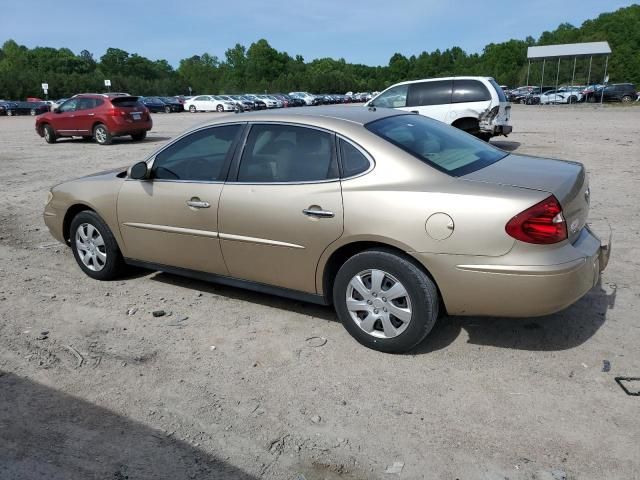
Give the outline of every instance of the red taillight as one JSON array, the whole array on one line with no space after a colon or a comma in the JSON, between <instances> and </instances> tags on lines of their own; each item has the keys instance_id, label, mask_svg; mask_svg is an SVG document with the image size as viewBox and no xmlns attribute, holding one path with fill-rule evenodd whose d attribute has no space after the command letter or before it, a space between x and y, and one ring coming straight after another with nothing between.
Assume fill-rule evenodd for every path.
<instances>
[{"instance_id":1,"label":"red taillight","mask_svg":"<svg viewBox=\"0 0 640 480\"><path fill-rule=\"evenodd\" d=\"M551 195L550 197L522 212L511 219L506 225L505 230L511 237L524 242L538 244L553 244L567 239L567 229L561 206L555 196Z\"/></svg>"},{"instance_id":2,"label":"red taillight","mask_svg":"<svg viewBox=\"0 0 640 480\"><path fill-rule=\"evenodd\" d=\"M117 108L113 107L115 108L110 109L108 113L109 113L110 116L126 116L127 114L128 113L124 110Z\"/></svg>"}]
</instances>

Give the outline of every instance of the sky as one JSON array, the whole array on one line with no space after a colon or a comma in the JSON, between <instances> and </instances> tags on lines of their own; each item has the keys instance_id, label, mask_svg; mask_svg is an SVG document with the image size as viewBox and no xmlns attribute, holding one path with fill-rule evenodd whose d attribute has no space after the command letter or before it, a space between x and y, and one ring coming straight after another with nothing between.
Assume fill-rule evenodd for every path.
<instances>
[{"instance_id":1,"label":"sky","mask_svg":"<svg viewBox=\"0 0 640 480\"><path fill-rule=\"evenodd\" d=\"M537 39L544 30L552 30L565 21L578 27L583 21L634 3L630 1L604 0L532 0L525 3L473 0L369 0L365 1L335 0L239 0L224 2L213 0L110 0L106 2L91 0L0 0L0 44L10 38L25 46L66 47L77 53L86 48L98 60L110 46L153 59L166 59L176 68L180 59L207 52L223 59L225 50L239 43L247 46L263 37L275 48L293 55L301 54L306 61L324 57L343 58L348 62L385 66L395 52L407 55L459 46L469 53L480 52L486 44L531 36Z\"/></svg>"}]
</instances>

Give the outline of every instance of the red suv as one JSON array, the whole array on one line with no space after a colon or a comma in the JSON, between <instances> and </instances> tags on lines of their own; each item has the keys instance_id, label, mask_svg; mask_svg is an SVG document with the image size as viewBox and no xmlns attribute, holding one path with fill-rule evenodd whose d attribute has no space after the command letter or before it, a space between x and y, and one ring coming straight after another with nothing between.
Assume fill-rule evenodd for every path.
<instances>
[{"instance_id":1,"label":"red suv","mask_svg":"<svg viewBox=\"0 0 640 480\"><path fill-rule=\"evenodd\" d=\"M36 121L36 132L49 143L55 143L58 138L65 137L81 136L86 139L94 138L99 145L107 145L111 143L113 138L117 136L131 135L133 140L141 140L145 138L147 133L152 127L152 120L148 109L140 102L136 96L115 96L107 94L79 94L66 101L53 111L39 116Z\"/></svg>"}]
</instances>

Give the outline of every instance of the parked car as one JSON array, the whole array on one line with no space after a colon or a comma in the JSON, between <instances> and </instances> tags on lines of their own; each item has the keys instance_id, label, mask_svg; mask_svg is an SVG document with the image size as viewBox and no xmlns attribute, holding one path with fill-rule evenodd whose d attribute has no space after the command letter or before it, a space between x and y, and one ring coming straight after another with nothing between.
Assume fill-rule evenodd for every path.
<instances>
[{"instance_id":1,"label":"parked car","mask_svg":"<svg viewBox=\"0 0 640 480\"><path fill-rule=\"evenodd\" d=\"M218 95L215 97L234 104L237 110L241 112L244 112L245 110L249 110L251 109L248 104L240 100L238 100L229 95Z\"/></svg>"},{"instance_id":2,"label":"parked car","mask_svg":"<svg viewBox=\"0 0 640 480\"><path fill-rule=\"evenodd\" d=\"M315 96L307 92L290 92L289 95L302 99L305 103L305 104L309 106L318 104L317 100Z\"/></svg>"},{"instance_id":3,"label":"parked car","mask_svg":"<svg viewBox=\"0 0 640 480\"><path fill-rule=\"evenodd\" d=\"M278 101L272 98L270 98L266 95L249 95L253 98L260 100L266 105L267 109L278 108Z\"/></svg>"},{"instance_id":4,"label":"parked car","mask_svg":"<svg viewBox=\"0 0 640 480\"><path fill-rule=\"evenodd\" d=\"M600 100L608 102L617 101L627 103L635 100L637 91L635 85L630 83L622 83L618 84L612 84L605 86L601 86L591 91L583 92L585 97L585 101L590 102L599 102Z\"/></svg>"},{"instance_id":5,"label":"parked car","mask_svg":"<svg viewBox=\"0 0 640 480\"><path fill-rule=\"evenodd\" d=\"M4 100L0 100L0 115L8 115L8 111L12 108L15 102L12 102Z\"/></svg>"},{"instance_id":6,"label":"parked car","mask_svg":"<svg viewBox=\"0 0 640 480\"><path fill-rule=\"evenodd\" d=\"M428 79L398 83L390 87L368 102L365 106L376 107L387 107L419 113L451 125L486 140L497 135L508 135L512 130L510 123L510 114L511 106L503 91L492 77L449 77L447 78Z\"/></svg>"},{"instance_id":7,"label":"parked car","mask_svg":"<svg viewBox=\"0 0 640 480\"><path fill-rule=\"evenodd\" d=\"M200 95L187 100L184 105L185 110L195 113L199 111L216 111L220 112L229 111L235 111L236 107L235 103L220 99L218 99L214 96L208 95Z\"/></svg>"},{"instance_id":8,"label":"parked car","mask_svg":"<svg viewBox=\"0 0 640 480\"><path fill-rule=\"evenodd\" d=\"M139 97L133 96L119 96L111 97L100 94L80 94L73 97L65 102L58 108L37 118L35 126L36 131L48 143L55 143L58 138L80 136L86 139L95 138L96 142L101 145L111 144L114 137L129 135L136 141L143 140L148 132L152 127L152 120L148 109L139 101Z\"/></svg>"},{"instance_id":9,"label":"parked car","mask_svg":"<svg viewBox=\"0 0 640 480\"><path fill-rule=\"evenodd\" d=\"M319 107L249 113L240 118L225 116L181 135L129 169L122 168L57 185L51 189L43 217L53 237L70 246L80 269L94 280L116 279L127 264L334 306L339 319L354 338L367 347L386 352L405 352L415 347L429 333L442 311L452 315L525 317L551 314L573 304L596 284L609 259L609 244L601 242L586 224L589 207L589 188L585 168L580 163L509 154L447 125L421 115L389 109Z\"/></svg>"},{"instance_id":10,"label":"parked car","mask_svg":"<svg viewBox=\"0 0 640 480\"><path fill-rule=\"evenodd\" d=\"M260 110L267 109L267 106L265 102L252 95L240 95L240 96L243 100L248 101L253 103L253 110Z\"/></svg>"},{"instance_id":11,"label":"parked car","mask_svg":"<svg viewBox=\"0 0 640 480\"><path fill-rule=\"evenodd\" d=\"M152 97L140 96L139 101L152 113L165 112L166 104L158 97Z\"/></svg>"},{"instance_id":12,"label":"parked car","mask_svg":"<svg viewBox=\"0 0 640 480\"><path fill-rule=\"evenodd\" d=\"M242 105L242 111L248 111L253 110L257 108L255 102L242 96L243 95L230 95L228 96L236 102Z\"/></svg>"},{"instance_id":13,"label":"parked car","mask_svg":"<svg viewBox=\"0 0 640 480\"><path fill-rule=\"evenodd\" d=\"M164 111L167 113L181 112L184 110L182 102L178 98L174 97L158 97L165 105Z\"/></svg>"},{"instance_id":14,"label":"parked car","mask_svg":"<svg viewBox=\"0 0 640 480\"><path fill-rule=\"evenodd\" d=\"M36 116L50 111L49 105L43 102L35 101L34 102L28 101L10 101L5 103L5 112L7 116L26 115Z\"/></svg>"}]
</instances>

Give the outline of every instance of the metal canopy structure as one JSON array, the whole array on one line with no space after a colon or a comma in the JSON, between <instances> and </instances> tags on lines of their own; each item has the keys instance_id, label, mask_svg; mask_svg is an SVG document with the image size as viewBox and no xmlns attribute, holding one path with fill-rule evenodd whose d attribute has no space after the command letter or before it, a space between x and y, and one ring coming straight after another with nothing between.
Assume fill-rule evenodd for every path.
<instances>
[{"instance_id":1,"label":"metal canopy structure","mask_svg":"<svg viewBox=\"0 0 640 480\"><path fill-rule=\"evenodd\" d=\"M557 59L557 67L555 87L557 91L560 68L560 63L563 58L573 58L573 71L571 85L573 87L575 80L576 63L578 58L584 58L589 57L589 68L587 78L587 85L590 85L591 75L591 71L593 56L605 56L605 65L604 70L603 83L607 83L607 72L609 56L612 52L608 42L604 41L600 42L595 42L538 46L528 47L527 56L528 60L527 79L526 83L529 85L529 79L531 63L532 60L542 60L541 91L544 84L544 76L545 66L547 59ZM600 101L602 103L603 94Z\"/></svg>"}]
</instances>

